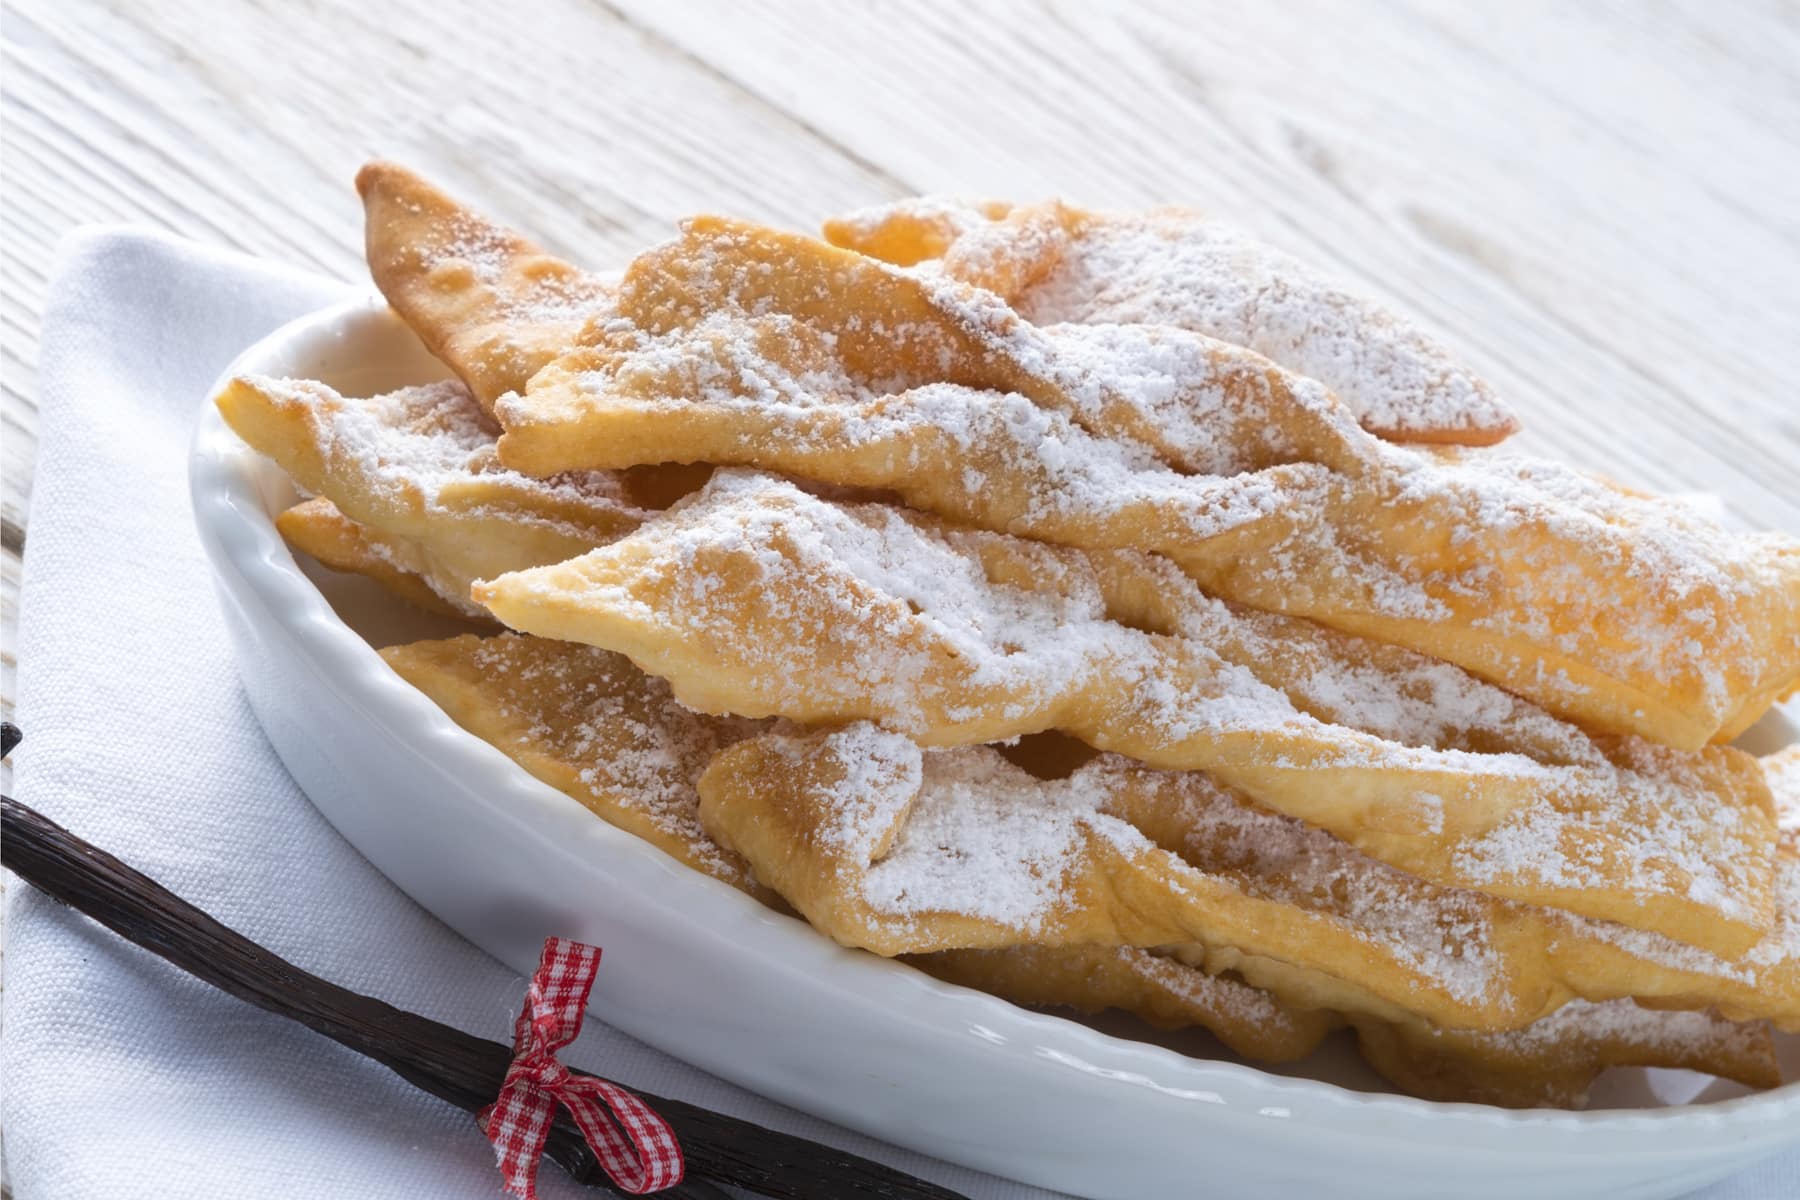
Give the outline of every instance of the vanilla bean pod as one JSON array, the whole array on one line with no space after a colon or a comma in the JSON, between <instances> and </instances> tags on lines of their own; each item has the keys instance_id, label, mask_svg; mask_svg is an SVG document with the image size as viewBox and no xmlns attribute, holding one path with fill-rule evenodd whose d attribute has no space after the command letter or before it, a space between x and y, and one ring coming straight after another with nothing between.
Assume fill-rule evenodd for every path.
<instances>
[{"instance_id":1,"label":"vanilla bean pod","mask_svg":"<svg viewBox=\"0 0 1800 1200\"><path fill-rule=\"evenodd\" d=\"M472 1113L495 1100L512 1058L511 1049L345 989L303 971L238 934L133 869L14 800L4 797L0 861L34 886L67 903L122 936L247 1003L295 1020L385 1065L416 1086ZM959 1200L958 1194L840 1150L678 1101L631 1089L657 1110L677 1132L688 1166L689 1182L658 1194L700 1200L722 1195L708 1179L787 1200ZM559 1112L545 1151L578 1180L611 1190L591 1150L565 1114Z\"/></svg>"}]
</instances>

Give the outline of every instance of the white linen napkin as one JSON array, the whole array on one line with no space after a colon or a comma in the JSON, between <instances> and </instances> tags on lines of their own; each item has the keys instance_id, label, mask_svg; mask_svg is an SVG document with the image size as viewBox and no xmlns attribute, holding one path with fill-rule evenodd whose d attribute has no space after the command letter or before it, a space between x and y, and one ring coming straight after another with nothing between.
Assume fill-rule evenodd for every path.
<instances>
[{"instance_id":1,"label":"white linen napkin","mask_svg":"<svg viewBox=\"0 0 1800 1200\"><path fill-rule=\"evenodd\" d=\"M64 247L42 328L42 439L29 528L19 644L19 721L28 739L14 757L17 796L268 947L327 979L496 1040L508 1038L524 982L437 922L381 877L318 816L279 764L245 703L192 526L185 483L187 440L207 387L237 352L284 321L344 295L349 287L149 234L81 232ZM17 1200L112 1200L119 1197L489 1199L501 1195L491 1152L470 1118L307 1030L226 997L14 881L8 895L1 1127ZM566 1060L652 1090L844 1147L988 1200L1049 1196L876 1143L758 1098L634 1041L591 1018ZM1765 1165L1702 1195L1708 1200L1800 1195L1800 1153ZM547 1165L540 1178L545 1197L588 1195Z\"/></svg>"}]
</instances>

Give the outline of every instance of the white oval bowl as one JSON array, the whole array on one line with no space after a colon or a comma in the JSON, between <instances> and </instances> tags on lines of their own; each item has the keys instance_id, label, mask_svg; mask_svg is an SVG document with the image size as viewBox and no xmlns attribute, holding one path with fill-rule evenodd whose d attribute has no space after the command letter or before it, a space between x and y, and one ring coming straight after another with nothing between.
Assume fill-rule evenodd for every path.
<instances>
[{"instance_id":1,"label":"white oval bowl","mask_svg":"<svg viewBox=\"0 0 1800 1200\"><path fill-rule=\"evenodd\" d=\"M747 1088L902 1146L1016 1179L1104 1200L1201 1194L1439 1200L1673 1198L1800 1141L1800 1083L1757 1094L1676 1072L1614 1072L1598 1094L1626 1107L1576 1113L1436 1103L1360 1089L1372 1078L1338 1047L1284 1075L1109 1034L1074 1020L1033 1012L834 943L604 823L461 728L384 664L371 645L447 634L448 626L384 600L372 584L297 565L272 521L297 495L283 472L237 440L208 402L193 441L190 475L194 511L253 708L284 763L323 815L382 872L454 929L523 974L549 932L598 944L628 968L602 974L593 1010L621 1030ZM247 350L228 371L313 378L359 395L444 377L444 369L377 297L332 307L292 323ZM1796 736L1778 717L1758 729L1764 751ZM1800 1077L1800 1038L1782 1039L1788 1077Z\"/></svg>"}]
</instances>

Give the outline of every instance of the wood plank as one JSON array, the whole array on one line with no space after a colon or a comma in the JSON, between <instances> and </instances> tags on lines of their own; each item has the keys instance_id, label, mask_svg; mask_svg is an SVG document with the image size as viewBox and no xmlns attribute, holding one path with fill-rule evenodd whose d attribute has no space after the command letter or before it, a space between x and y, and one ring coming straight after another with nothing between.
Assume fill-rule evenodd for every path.
<instances>
[{"instance_id":1,"label":"wood plank","mask_svg":"<svg viewBox=\"0 0 1800 1200\"><path fill-rule=\"evenodd\" d=\"M1794 23L1775 12L1686 5L1662 20L1637 17L1634 5L1359 7L1353 21L1325 0L1258 7L1159 3L1130 6L986 5L978 23L957 8L915 6L871 36L844 7L819 2L760 10L757 23L732 22L724 0L674 6L619 0L621 8L771 102L814 113L821 132L880 169L931 189L1031 197L1055 193L1095 204L1196 203L1232 217L1438 326L1523 412L1529 430L1519 443L1647 487L1719 492L1745 521L1800 530L1799 441L1787 382L1800 373L1797 101L1766 48L1794 47ZM790 68L819 43L855 51L806 57L807 71Z\"/></svg>"}]
</instances>

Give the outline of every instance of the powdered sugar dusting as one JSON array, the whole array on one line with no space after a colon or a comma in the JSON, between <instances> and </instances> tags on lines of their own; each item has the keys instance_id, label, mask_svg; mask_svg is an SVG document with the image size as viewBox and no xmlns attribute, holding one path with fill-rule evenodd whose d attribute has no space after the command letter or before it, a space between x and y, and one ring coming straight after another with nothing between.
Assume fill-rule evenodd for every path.
<instances>
[{"instance_id":1,"label":"powdered sugar dusting","mask_svg":"<svg viewBox=\"0 0 1800 1200\"><path fill-rule=\"evenodd\" d=\"M1133 787L1158 787L1158 803L1173 807L1184 839L1172 849L1194 870L1249 899L1298 909L1349 937L1369 944L1461 1002L1478 1005L1490 999L1504 966L1489 916L1495 901L1435 886L1361 856L1336 838L1294 820L1245 804L1198 773L1156 774L1114 756L1103 756L1064 780L1038 780L985 747L925 752L898 738L882 748L886 759L910 753L918 764L899 831L884 855L868 865L858 884L860 899L900 930L919 914L960 913L995 922L1032 937L1078 900L1065 883L1086 857L1090 838L1109 844L1126 857L1141 860L1157 846L1114 807ZM867 828L866 811L882 814L873 824L887 837L898 805L891 797L871 801L849 786L822 793L823 827L833 826L847 809L854 827ZM875 735L855 726L826 740L834 759L855 753ZM1278 944L1242 947L1279 957ZM1220 929L1247 928L1227 919ZM1179 892L1184 885L1178 876L1168 886Z\"/></svg>"},{"instance_id":2,"label":"powdered sugar dusting","mask_svg":"<svg viewBox=\"0 0 1800 1200\"><path fill-rule=\"evenodd\" d=\"M921 762L915 748L904 738L867 724L849 726L831 738L828 747L838 778L830 793L833 799L825 820L816 827L813 835L846 856L865 863L887 853L896 832L908 814L921 783Z\"/></svg>"},{"instance_id":3,"label":"powdered sugar dusting","mask_svg":"<svg viewBox=\"0 0 1800 1200\"><path fill-rule=\"evenodd\" d=\"M453 713L528 769L567 790L615 824L623 813L644 823L660 845L697 868L741 887L750 880L743 862L719 848L699 822L697 780L719 750L766 728L767 724L696 714L676 704L665 682L644 675L621 656L590 647L511 634L420 643L390 651L391 661L430 694L445 693ZM470 713L468 696L479 697L479 707Z\"/></svg>"},{"instance_id":4,"label":"powdered sugar dusting","mask_svg":"<svg viewBox=\"0 0 1800 1200\"><path fill-rule=\"evenodd\" d=\"M1120 946L1113 949L1128 970L1196 1009L1210 1013L1224 1013L1243 1023L1263 1028L1280 1027L1293 1021L1293 1014L1268 992L1227 975L1207 973L1166 954L1138 947Z\"/></svg>"},{"instance_id":5,"label":"powdered sugar dusting","mask_svg":"<svg viewBox=\"0 0 1800 1200\"><path fill-rule=\"evenodd\" d=\"M679 456L786 469L843 485L892 489L919 505L982 524L1061 540L1077 535L1090 544L1191 544L1266 517L1292 501L1296 470L1268 474L1245 466L1249 456L1232 434L1244 425L1207 378L1187 377L1165 413L1153 414L1169 436L1184 438L1183 472L1164 465L1148 446L1121 438L1100 438L1063 413L1044 408L1023 395L940 382L908 387L905 380L857 379L831 351L828 336L789 316L713 313L692 327L650 337L611 327L607 333L620 348L603 369L586 370L575 380L589 404L651 422L671 418L669 451ZM499 413L510 428L540 418L542 379L527 398L501 400ZM681 419L698 408L730 430L681 444ZM1065 370L1090 392L1096 385L1090 364ZM1201 463L1234 476L1192 474Z\"/></svg>"},{"instance_id":6,"label":"powdered sugar dusting","mask_svg":"<svg viewBox=\"0 0 1800 1200\"><path fill-rule=\"evenodd\" d=\"M1777 814L1785 825L1776 845L1772 887L1773 922L1765 935L1740 957L1728 960L1652 932L1561 913L1553 914L1576 942L1591 941L1613 947L1654 966L1705 980L1716 980L1738 985L1755 998L1748 1001L1741 991L1731 999L1736 1008L1776 1017L1786 1028L1800 1029L1800 824L1790 821L1797 806L1794 796L1777 794Z\"/></svg>"},{"instance_id":7,"label":"powdered sugar dusting","mask_svg":"<svg viewBox=\"0 0 1800 1200\"><path fill-rule=\"evenodd\" d=\"M1016 299L1021 314L1035 323L1174 325L1252 349L1299 374L1317 379L1338 394L1370 427L1403 435L1451 430L1509 430L1514 420L1492 390L1424 331L1365 298L1349 292L1298 261L1224 223L1176 210L1132 216L1099 215L1079 229L1049 274Z\"/></svg>"},{"instance_id":8,"label":"powdered sugar dusting","mask_svg":"<svg viewBox=\"0 0 1800 1200\"><path fill-rule=\"evenodd\" d=\"M934 524L886 505L831 503L772 476L721 470L698 496L638 533L620 552L630 555L632 578L665 580L672 589L669 611L660 615L729 655L735 680L755 688L763 705L795 716L837 703L843 716L878 716L890 727L924 737L967 722L1000 736L1045 728L1086 689L1138 687L1142 703L1156 704L1159 679L1168 701L1158 712L1171 741L1224 725L1258 727L1307 722L1279 692L1199 646L1191 647L1197 679L1186 690L1170 690L1166 659L1181 648L1111 621L1102 581L1086 557L1068 549ZM726 561L755 567L755 590L720 591L714 569ZM790 641L780 644L743 635L748 604L759 626L787 629ZM628 587L594 593L592 603L630 609L638 604ZM522 585L555 588L550 572L540 585L522 575ZM805 669L795 671L796 651L808 646ZM847 636L855 647L827 648ZM1142 556L1124 560L1154 567Z\"/></svg>"},{"instance_id":9,"label":"powdered sugar dusting","mask_svg":"<svg viewBox=\"0 0 1800 1200\"><path fill-rule=\"evenodd\" d=\"M1082 842L1084 810L1053 795L1032 804L1021 804L1005 785L1016 780L1016 769L996 757L977 763L957 763L935 753L924 758L918 795L889 852L870 867L862 883L862 898L878 911L903 916L919 912L950 911L1008 925L1028 935L1039 931L1047 915L1069 900L1063 879Z\"/></svg>"},{"instance_id":10,"label":"powdered sugar dusting","mask_svg":"<svg viewBox=\"0 0 1800 1200\"><path fill-rule=\"evenodd\" d=\"M604 471L572 471L539 480L504 467L499 460L494 427L463 383L444 381L365 398L346 397L317 382L248 376L234 382L228 400L240 421L296 475L297 481L328 496L345 515L381 535L379 553L400 569L420 578L445 600L474 616L486 613L469 600L470 585L476 578L569 557L619 536L649 515L626 501L619 475Z\"/></svg>"},{"instance_id":11,"label":"powdered sugar dusting","mask_svg":"<svg viewBox=\"0 0 1800 1200\"><path fill-rule=\"evenodd\" d=\"M1800 744L1761 759L1765 776L1774 802L1778 825L1784 837L1792 840L1800 849Z\"/></svg>"},{"instance_id":12,"label":"powdered sugar dusting","mask_svg":"<svg viewBox=\"0 0 1800 1200\"><path fill-rule=\"evenodd\" d=\"M1603 1001L1626 996L1716 995L1719 1003L1796 1021L1800 996L1793 928L1800 920L1800 859L1790 846L1783 864L1779 925L1744 958L1733 963L1650 933L1433 883L1369 858L1323 831L1254 805L1197 772L1157 772L1105 754L1061 779L1035 779L987 747L921 751L906 740L862 724L828 736L823 743L834 760L867 753L871 738L881 738L882 778L898 783L877 805L879 836L856 839L857 853L838 856L849 892L871 909L877 925L913 953L955 947L959 928L924 925L924 917L960 913L1005 926L1021 938L1055 938L1080 906L1094 904L1091 888L1099 847L1109 847L1131 865L1104 869L1105 888L1118 883L1134 910L1165 896L1165 919L1187 911L1191 938L1312 969L1359 961L1345 948L1359 945L1392 968L1360 967L1345 979L1390 1002L1416 1008L1428 987L1457 1008L1434 1010L1488 1029L1531 1021L1559 987ZM1555 1040L1575 1032L1624 1037L1688 1029L1620 1009L1581 1009L1522 1037ZM855 785L811 793L822 826L866 804ZM1593 968L1589 945L1618 946L1642 964ZM777 738L795 755L819 752L818 740ZM1179 856L1180 869L1171 873L1157 863L1157 849ZM1685 987L1661 972L1670 969L1692 977Z\"/></svg>"},{"instance_id":13,"label":"powdered sugar dusting","mask_svg":"<svg viewBox=\"0 0 1800 1200\"><path fill-rule=\"evenodd\" d=\"M465 267L477 282L489 290L489 316L502 321L577 325L609 309L613 290L602 277L591 275L546 257L511 232L469 213L458 213L434 229L435 239L420 246L424 270L440 274L448 268Z\"/></svg>"},{"instance_id":14,"label":"powdered sugar dusting","mask_svg":"<svg viewBox=\"0 0 1800 1200\"><path fill-rule=\"evenodd\" d=\"M1559 903L1599 915L1623 915L1620 903L1658 926L1669 917L1646 902L1700 907L1754 929L1765 920L1767 819L1683 756L1629 743L1607 750L1495 688L1397 648L1360 652L1356 642L1286 618L1239 612L1204 596L1165 561L1121 551L1107 558L938 524L884 505L832 503L772 477L725 470L689 502L593 557L580 579L612 579L612 562L626 573L572 601L587 611L635 614L675 643L702 644L719 667L702 679L676 666L674 682L731 711L817 721L871 719L932 744L984 741L1055 728L1166 767L1207 767L1281 808L1303 803L1270 769L1338 770L1380 772L1395 805L1404 792L1432 838L1365 843L1433 879L1520 897L1557 889ZM568 576L554 569L498 580L500 592L555 597ZM1132 614L1166 630L1153 634L1114 619L1121 598L1162 611ZM1321 805L1301 810L1354 838L1359 820ZM1239 761L1225 748L1252 734L1262 745L1252 762ZM1441 787L1495 811L1447 806Z\"/></svg>"},{"instance_id":15,"label":"powdered sugar dusting","mask_svg":"<svg viewBox=\"0 0 1800 1200\"><path fill-rule=\"evenodd\" d=\"M627 503L619 475L609 471L571 471L539 480L504 467L497 455L497 429L462 383L448 380L363 398L346 397L311 381L249 376L250 385L283 403L303 407L318 435L319 450L326 459L338 461L368 484L378 500L438 509L458 486L474 483L502 486L511 497L538 497L546 510L558 505L589 506L647 517ZM529 514L514 513L520 520L529 520Z\"/></svg>"},{"instance_id":16,"label":"powdered sugar dusting","mask_svg":"<svg viewBox=\"0 0 1800 1200\"><path fill-rule=\"evenodd\" d=\"M673 444L653 452L766 467L839 485L892 489L908 502L964 522L1069 544L1158 550L1231 598L1421 645L1591 724L1701 743L1743 697L1800 668L1800 553L1784 542L1725 534L1680 507L1637 498L1549 464L1502 455L1417 453L1368 436L1324 383L1278 367L1255 351L1134 310L1072 321L940 274L854 261L755 226L703 221L635 267L620 310L636 316L607 327L615 353L574 381L582 400L549 405L572 422L589 406L650 421L670 416ZM1075 220L1062 249L1028 249L1062 268L1129 228L1159 244L1187 244L1161 225ZM1665 702L1669 711L1631 711L1613 698L1613 681ZM536 386L525 400L499 410L531 426Z\"/></svg>"},{"instance_id":17,"label":"powdered sugar dusting","mask_svg":"<svg viewBox=\"0 0 1800 1200\"><path fill-rule=\"evenodd\" d=\"M1523 1029L1480 1034L1480 1040L1488 1050L1535 1057L1554 1052L1576 1053L1585 1046L1604 1045L1620 1051L1666 1059L1686 1053L1702 1056L1755 1053L1762 1047L1768 1034L1761 1024L1730 1022L1711 1012L1649 1009L1627 999L1597 1002L1576 999ZM1438 1031L1423 1028L1420 1033L1427 1038L1443 1038Z\"/></svg>"},{"instance_id":18,"label":"powdered sugar dusting","mask_svg":"<svg viewBox=\"0 0 1800 1200\"><path fill-rule=\"evenodd\" d=\"M1544 779L1533 800L1514 809L1498 825L1458 850L1457 867L1476 886L1525 877L1544 888L1577 889L1592 886L1596 878L1617 879L1646 895L1681 895L1755 928L1767 925L1766 892L1755 884L1769 868L1770 827L1766 814L1756 804L1719 804L1717 788L1694 757L1633 740L1614 746L1612 770L1535 765L1528 770ZM1726 846L1743 847L1742 857L1720 852Z\"/></svg>"},{"instance_id":19,"label":"powdered sugar dusting","mask_svg":"<svg viewBox=\"0 0 1800 1200\"><path fill-rule=\"evenodd\" d=\"M908 259L921 258L933 262L960 238L1005 215L1010 204L948 195L925 195L902 202L869 206L846 212L826 222L825 237L836 245L850 246L891 260L896 249L903 249Z\"/></svg>"},{"instance_id":20,"label":"powdered sugar dusting","mask_svg":"<svg viewBox=\"0 0 1800 1200\"><path fill-rule=\"evenodd\" d=\"M1506 905L1471 892L1431 884L1358 853L1339 839L1296 820L1243 802L1197 773L1159 776L1159 784L1180 804L1181 854L1195 868L1227 876L1255 898L1313 913L1360 940L1372 943L1458 1000L1473 1004L1492 999L1508 968L1495 937L1492 914ZM1118 758L1097 759L1073 777L1105 798L1142 769ZM1281 958L1278 946L1265 952Z\"/></svg>"},{"instance_id":21,"label":"powdered sugar dusting","mask_svg":"<svg viewBox=\"0 0 1800 1200\"><path fill-rule=\"evenodd\" d=\"M1465 452L1410 463L1397 452L1394 460L1403 467L1397 501L1425 503L1453 518L1457 537L1495 542L1517 531L1538 538L1537 561L1515 561L1507 574L1508 594L1472 624L1566 653L1590 655L1591 628L1563 627L1551 616L1591 602L1594 577L1612 578L1650 599L1644 603L1615 603L1604 608L1609 647L1602 661L1616 673L1671 680L1694 678L1712 703L1725 706L1733 688L1726 668L1757 665L1772 633L1744 606L1761 595L1800 612L1791 563L1782 562L1796 552L1786 538L1730 533L1682 503L1626 492L1553 462L1508 454ZM1577 547L1586 558L1585 571L1557 567L1553 557ZM1800 626L1772 648L1777 655L1793 656L1800 647ZM1469 590L1487 592L1479 580L1468 580Z\"/></svg>"}]
</instances>

